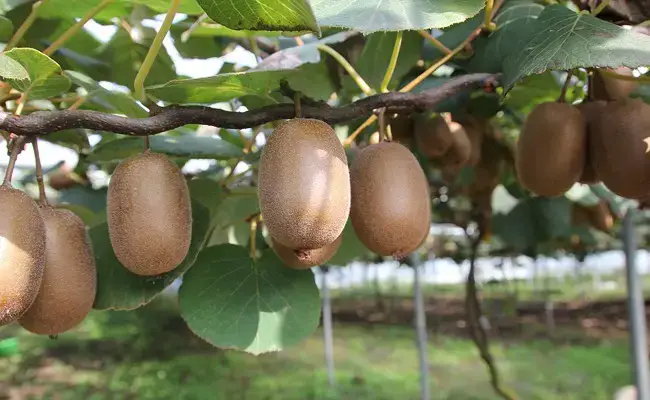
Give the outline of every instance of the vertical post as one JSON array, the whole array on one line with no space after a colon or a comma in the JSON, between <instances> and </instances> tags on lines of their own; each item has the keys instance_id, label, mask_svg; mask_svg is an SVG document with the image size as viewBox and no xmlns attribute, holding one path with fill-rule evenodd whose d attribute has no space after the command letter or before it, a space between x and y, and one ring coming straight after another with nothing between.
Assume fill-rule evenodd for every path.
<instances>
[{"instance_id":1,"label":"vertical post","mask_svg":"<svg viewBox=\"0 0 650 400\"><path fill-rule=\"evenodd\" d=\"M429 370L427 354L428 350L427 343L426 320L424 301L421 285L420 272L421 265L419 255L415 253L411 255L414 274L414 287L415 319L416 337L419 356L420 380L420 384L421 400L430 400L429 374Z\"/></svg>"},{"instance_id":2,"label":"vertical post","mask_svg":"<svg viewBox=\"0 0 650 400\"><path fill-rule=\"evenodd\" d=\"M634 376L639 400L650 400L650 371L647 350L645 309L641 283L636 264L636 258L637 246L633 220L634 212L633 208L628 208L624 217L622 232L626 262L626 270L628 313Z\"/></svg>"},{"instance_id":3,"label":"vertical post","mask_svg":"<svg viewBox=\"0 0 650 400\"><path fill-rule=\"evenodd\" d=\"M328 275L329 269L326 265L320 267L322 273L321 290L322 301L323 323L324 345L325 360L329 386L333 388L335 384L334 367L333 340L332 314L331 307L331 302L328 285Z\"/></svg>"}]
</instances>

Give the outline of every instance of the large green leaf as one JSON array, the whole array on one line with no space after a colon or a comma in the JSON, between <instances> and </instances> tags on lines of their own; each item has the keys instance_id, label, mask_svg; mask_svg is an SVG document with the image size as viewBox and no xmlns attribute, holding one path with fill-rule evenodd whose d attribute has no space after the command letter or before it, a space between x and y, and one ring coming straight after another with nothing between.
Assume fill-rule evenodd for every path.
<instances>
[{"instance_id":1,"label":"large green leaf","mask_svg":"<svg viewBox=\"0 0 650 400\"><path fill-rule=\"evenodd\" d=\"M378 32L370 35L356 64L356 69L369 85L378 90L386 72L394 46L397 33L393 32ZM392 88L397 81L413 67L420 58L423 38L416 32L408 31L403 33L403 37L398 59L392 79Z\"/></svg>"},{"instance_id":2,"label":"large green leaf","mask_svg":"<svg viewBox=\"0 0 650 400\"><path fill-rule=\"evenodd\" d=\"M343 236L341 244L335 255L326 263L332 265L343 266L347 265L356 259L362 257L370 252L360 240L356 234L353 228L350 220L348 220L343 231Z\"/></svg>"},{"instance_id":3,"label":"large green leaf","mask_svg":"<svg viewBox=\"0 0 650 400\"><path fill-rule=\"evenodd\" d=\"M312 6L318 22L321 26L340 27L353 29L364 32L412 30L444 27L459 23L476 14L483 8L485 2L481 0L401 0L395 1L373 0L312 0Z\"/></svg>"},{"instance_id":4,"label":"large green leaf","mask_svg":"<svg viewBox=\"0 0 650 400\"><path fill-rule=\"evenodd\" d=\"M150 147L153 152L163 153L172 156L200 159L229 159L242 156L244 152L237 147L217 137L207 137L191 135L175 136L169 136L157 135L150 137ZM114 140L98 145L94 150L86 159L90 162L109 162L124 159L141 152L143 147L143 139L136 137L129 137L121 139Z\"/></svg>"},{"instance_id":5,"label":"large green leaf","mask_svg":"<svg viewBox=\"0 0 650 400\"><path fill-rule=\"evenodd\" d=\"M71 87L71 82L69 78L63 75L61 68L56 62L44 54L33 48L14 48L4 54L21 64L28 73L29 79L8 79L14 88L24 93L29 93L29 98L33 100L38 99L43 99L58 95L67 91Z\"/></svg>"},{"instance_id":6,"label":"large green leaf","mask_svg":"<svg viewBox=\"0 0 650 400\"><path fill-rule=\"evenodd\" d=\"M71 79L72 83L84 88L89 93L85 96L88 100L99 103L110 108L114 112L121 113L127 116L141 118L147 116L147 112L131 97L123 93L113 91L106 89L93 79L85 75L75 71L64 71L64 74Z\"/></svg>"},{"instance_id":7,"label":"large green leaf","mask_svg":"<svg viewBox=\"0 0 650 400\"><path fill-rule=\"evenodd\" d=\"M120 264L115 255L111 245L107 224L103 223L95 226L90 231L90 235L93 245L97 269L98 285L94 308L102 310L131 310L145 305L172 283L193 265L199 253L203 248L211 230L212 224L208 210L198 202L192 200L192 216L193 220L191 245L187 257L177 268L166 274L155 277L144 277L133 274Z\"/></svg>"},{"instance_id":8,"label":"large green leaf","mask_svg":"<svg viewBox=\"0 0 650 400\"><path fill-rule=\"evenodd\" d=\"M314 332L318 326L321 308L319 293L311 270L295 270L284 266L271 249L266 250L258 261L253 261L244 247L230 245L220 245L205 249L199 256L193 268L184 276L179 295L181 314L192 331L200 337L217 347L235 349L258 355L264 353L282 350L299 342Z\"/></svg>"},{"instance_id":9,"label":"large green leaf","mask_svg":"<svg viewBox=\"0 0 650 400\"><path fill-rule=\"evenodd\" d=\"M145 5L153 10L157 12L163 13L167 12L170 6L171 0L120 0L123 1L132 1L137 4L141 4ZM190 15L195 15L203 13L203 10L196 0L182 0L177 12Z\"/></svg>"},{"instance_id":10,"label":"large green leaf","mask_svg":"<svg viewBox=\"0 0 650 400\"><path fill-rule=\"evenodd\" d=\"M25 68L21 64L10 57L4 54L0 54L0 76L6 79L16 81L29 81L29 74Z\"/></svg>"},{"instance_id":11,"label":"large green leaf","mask_svg":"<svg viewBox=\"0 0 650 400\"><path fill-rule=\"evenodd\" d=\"M42 18L61 18L65 19L80 18L86 14L92 9L99 5L104 0L47 0L42 3L38 10L38 16ZM107 21L115 17L123 17L129 14L132 5L130 0L120 0L111 2L93 18L98 20Z\"/></svg>"},{"instance_id":12,"label":"large green leaf","mask_svg":"<svg viewBox=\"0 0 650 400\"><path fill-rule=\"evenodd\" d=\"M241 30L299 31L309 31L320 32L308 0L196 0L212 20L232 29Z\"/></svg>"},{"instance_id":13,"label":"large green leaf","mask_svg":"<svg viewBox=\"0 0 650 400\"><path fill-rule=\"evenodd\" d=\"M650 65L650 37L642 34L627 30L584 13L577 14L562 5L547 6L535 21L520 19L509 24L509 34L514 38L522 38L515 43L512 43L504 64L504 86L509 89L524 76L541 73L547 70L566 70L579 67L617 67L621 66L636 67Z\"/></svg>"},{"instance_id":14,"label":"large green leaf","mask_svg":"<svg viewBox=\"0 0 650 400\"><path fill-rule=\"evenodd\" d=\"M88 139L88 135L86 131L81 129L71 129L51 133L42 137L42 140L61 145L62 146L70 148L78 152L81 152L90 148L90 145Z\"/></svg>"},{"instance_id":15,"label":"large green leaf","mask_svg":"<svg viewBox=\"0 0 650 400\"><path fill-rule=\"evenodd\" d=\"M0 16L0 41L6 41L11 38L11 37L13 33L13 25L12 21L7 18L3 16Z\"/></svg>"}]
</instances>

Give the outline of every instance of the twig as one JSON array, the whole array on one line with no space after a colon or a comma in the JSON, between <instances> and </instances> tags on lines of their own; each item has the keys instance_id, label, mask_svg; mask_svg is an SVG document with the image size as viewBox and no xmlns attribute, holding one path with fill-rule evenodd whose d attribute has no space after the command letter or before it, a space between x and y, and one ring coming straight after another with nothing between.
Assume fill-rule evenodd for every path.
<instances>
[{"instance_id":1,"label":"twig","mask_svg":"<svg viewBox=\"0 0 650 400\"><path fill-rule=\"evenodd\" d=\"M79 21L69 28L64 32L47 48L43 50L43 54L50 55L60 48L63 44L80 30L86 23L100 12L114 0L103 0L102 2L93 8L84 15Z\"/></svg>"},{"instance_id":2,"label":"twig","mask_svg":"<svg viewBox=\"0 0 650 400\"><path fill-rule=\"evenodd\" d=\"M22 136L13 140L11 152L2 186L10 186L15 165L18 156L23 149L23 146L27 138Z\"/></svg>"},{"instance_id":3,"label":"twig","mask_svg":"<svg viewBox=\"0 0 650 400\"><path fill-rule=\"evenodd\" d=\"M436 38L429 33L423 30L419 30L418 33L423 37L429 41L438 49L445 54L449 54L452 50L448 48L441 42Z\"/></svg>"},{"instance_id":4,"label":"twig","mask_svg":"<svg viewBox=\"0 0 650 400\"><path fill-rule=\"evenodd\" d=\"M386 109L385 108L381 108L378 113L379 127L379 142L382 142L386 140L386 132L385 113Z\"/></svg>"},{"instance_id":5,"label":"twig","mask_svg":"<svg viewBox=\"0 0 650 400\"><path fill-rule=\"evenodd\" d=\"M468 275L466 287L466 308L470 335L478 349L481 357L486 365L490 374L491 384L496 393L506 400L517 400L516 395L502 385L500 379L498 370L489 349L488 337L484 329L479 320L482 314L480 304L477 295L475 276L475 272L478 249L481 239L481 232L473 238L471 238L470 269Z\"/></svg>"},{"instance_id":6,"label":"twig","mask_svg":"<svg viewBox=\"0 0 650 400\"><path fill-rule=\"evenodd\" d=\"M365 94L369 96L373 94L373 92L369 85L365 81L352 66L342 55L332 48L326 45L318 45L317 47L318 49L327 53L335 59L346 71L352 78L358 86L363 92Z\"/></svg>"},{"instance_id":7,"label":"twig","mask_svg":"<svg viewBox=\"0 0 650 400\"><path fill-rule=\"evenodd\" d=\"M591 14L592 16L596 16L599 14L609 5L610 1L611 0L603 0L596 8L592 10Z\"/></svg>"},{"instance_id":8,"label":"twig","mask_svg":"<svg viewBox=\"0 0 650 400\"><path fill-rule=\"evenodd\" d=\"M35 160L36 178L38 186L39 192L39 201L42 206L48 206L48 203L46 195L44 182L43 177L43 173L38 145L38 139L36 136L32 141L33 148Z\"/></svg>"},{"instance_id":9,"label":"twig","mask_svg":"<svg viewBox=\"0 0 650 400\"><path fill-rule=\"evenodd\" d=\"M203 13L196 19L188 29L183 32L182 33L180 37L182 43L184 43L188 41L191 35L208 17L206 13Z\"/></svg>"},{"instance_id":10,"label":"twig","mask_svg":"<svg viewBox=\"0 0 650 400\"><path fill-rule=\"evenodd\" d=\"M27 31L35 21L37 18L37 13L38 9L46 0L41 0L33 4L32 8L30 13L8 42L4 49L5 52L11 49L16 46L23 37Z\"/></svg>"},{"instance_id":11,"label":"twig","mask_svg":"<svg viewBox=\"0 0 650 400\"><path fill-rule=\"evenodd\" d=\"M244 112L233 112L202 106L174 106L162 107L157 114L143 118L131 118L89 110L42 111L19 117L0 111L0 130L28 136L44 135L62 130L80 128L112 132L134 136L153 135L174 129L187 124L199 124L232 129L240 129L253 127L277 120L293 118L295 114L295 106L291 103L273 105ZM459 91L496 83L501 76L498 74L480 74L464 75L450 80L442 85L416 94L393 92L370 96L344 106L335 108L302 104L302 117L319 119L330 124L338 123L369 115L375 110L385 106L389 112L402 113L432 109L440 102Z\"/></svg>"},{"instance_id":12,"label":"twig","mask_svg":"<svg viewBox=\"0 0 650 400\"><path fill-rule=\"evenodd\" d=\"M573 76L573 72L574 71L571 70L567 71L567 76L561 90L560 97L559 95L558 102L562 103L566 101L565 97L570 84L571 79Z\"/></svg>"},{"instance_id":13,"label":"twig","mask_svg":"<svg viewBox=\"0 0 650 400\"><path fill-rule=\"evenodd\" d=\"M380 92L384 93L388 91L388 86L393 75L395 70L401 46L403 36L401 31L397 32L395 42L391 56L388 67L385 74L380 87Z\"/></svg>"},{"instance_id":14,"label":"twig","mask_svg":"<svg viewBox=\"0 0 650 400\"><path fill-rule=\"evenodd\" d=\"M176 12L180 5L181 0L171 0L171 5L161 26L155 37L143 62L134 80L134 86L135 94L137 99L144 102L146 99L144 83L149 72L155 60L163 41L169 30L173 22Z\"/></svg>"}]
</instances>

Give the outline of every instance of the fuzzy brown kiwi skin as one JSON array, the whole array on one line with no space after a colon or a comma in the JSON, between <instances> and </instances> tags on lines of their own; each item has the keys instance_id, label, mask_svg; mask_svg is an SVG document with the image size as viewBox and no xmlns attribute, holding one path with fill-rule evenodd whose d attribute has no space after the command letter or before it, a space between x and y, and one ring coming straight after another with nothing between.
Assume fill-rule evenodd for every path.
<instances>
[{"instance_id":1,"label":"fuzzy brown kiwi skin","mask_svg":"<svg viewBox=\"0 0 650 400\"><path fill-rule=\"evenodd\" d=\"M414 136L418 149L425 157L432 158L438 158L445 154L452 145L453 141L452 133L446 121L441 115L433 114L421 114L414 118Z\"/></svg>"},{"instance_id":2,"label":"fuzzy brown kiwi skin","mask_svg":"<svg viewBox=\"0 0 650 400\"><path fill-rule=\"evenodd\" d=\"M452 135L452 142L450 147L440 159L441 164L449 168L459 170L469 162L472 150L472 144L465 130L461 124L452 121L448 125Z\"/></svg>"},{"instance_id":3,"label":"fuzzy brown kiwi skin","mask_svg":"<svg viewBox=\"0 0 650 400\"><path fill-rule=\"evenodd\" d=\"M309 250L296 250L288 248L277 242L271 236L271 246L280 259L288 266L295 269L306 269L324 264L332 258L340 246L343 237L342 233L335 241L319 249Z\"/></svg>"},{"instance_id":4,"label":"fuzzy brown kiwi skin","mask_svg":"<svg viewBox=\"0 0 650 400\"><path fill-rule=\"evenodd\" d=\"M331 126L322 121L313 119L295 119L281 122L271 135L263 149L259 165L259 202L265 225L269 233L276 241L289 248L307 250L319 249L333 242L342 232L349 215L350 205L350 178L345 151Z\"/></svg>"},{"instance_id":5,"label":"fuzzy brown kiwi skin","mask_svg":"<svg viewBox=\"0 0 650 400\"><path fill-rule=\"evenodd\" d=\"M413 115L399 114L389 119L392 137L392 141L399 143L409 148L413 147L414 141L414 135L415 124L414 120L417 116Z\"/></svg>"},{"instance_id":6,"label":"fuzzy brown kiwi skin","mask_svg":"<svg viewBox=\"0 0 650 400\"><path fill-rule=\"evenodd\" d=\"M164 155L147 151L123 161L114 171L109 184L107 199L107 216L110 240L116 256L122 265L134 274L144 276L154 276L169 272L178 266L187 256L191 240L192 217L189 191L186 181L179 168Z\"/></svg>"},{"instance_id":7,"label":"fuzzy brown kiwi skin","mask_svg":"<svg viewBox=\"0 0 650 400\"><path fill-rule=\"evenodd\" d=\"M587 101L575 106L582 112L587 124L587 133L585 139L585 145L587 150L585 154L585 165L581 176L579 182L583 184L595 184L601 182L597 175L594 168L590 147L591 147L590 143L592 134L594 119L599 113L606 112L607 102L603 101Z\"/></svg>"},{"instance_id":8,"label":"fuzzy brown kiwi skin","mask_svg":"<svg viewBox=\"0 0 650 400\"><path fill-rule=\"evenodd\" d=\"M57 335L70 330L83 321L92 308L96 292L96 269L92 247L85 225L79 217L69 210L44 207L40 210L45 223L46 239L46 260L44 274L38 296L27 312L18 321L21 326L32 333L44 335Z\"/></svg>"},{"instance_id":9,"label":"fuzzy brown kiwi skin","mask_svg":"<svg viewBox=\"0 0 650 400\"><path fill-rule=\"evenodd\" d=\"M7 185L1 185L0 191L0 326L6 325L15 321L23 315L33 303L38 294L43 275L45 260L45 229L43 219L35 202L26 194Z\"/></svg>"},{"instance_id":10,"label":"fuzzy brown kiwi skin","mask_svg":"<svg viewBox=\"0 0 650 400\"><path fill-rule=\"evenodd\" d=\"M605 112L595 116L591 133L590 150L596 174L609 189L620 196L632 199L640 199L647 198L650 193L650 158L646 152L648 146L644 141L650 131L650 107L640 99L625 98L608 104Z\"/></svg>"},{"instance_id":11,"label":"fuzzy brown kiwi skin","mask_svg":"<svg viewBox=\"0 0 650 400\"><path fill-rule=\"evenodd\" d=\"M351 168L352 201L350 215L353 228L362 243L370 250L380 255L401 258L416 250L428 236L430 224L431 203L427 179L418 161L407 148L397 143L383 142L362 149Z\"/></svg>"},{"instance_id":12,"label":"fuzzy brown kiwi skin","mask_svg":"<svg viewBox=\"0 0 650 400\"><path fill-rule=\"evenodd\" d=\"M605 75L598 70L594 73L593 86L593 92L594 98L598 100L613 101L627 98L630 94L636 90L638 86L637 82L619 79ZM618 67L620 68L612 69L606 68L603 70L625 76L633 76L633 70L626 67Z\"/></svg>"},{"instance_id":13,"label":"fuzzy brown kiwi skin","mask_svg":"<svg viewBox=\"0 0 650 400\"><path fill-rule=\"evenodd\" d=\"M517 176L520 182L524 187L540 196L553 197L561 195L571 188L581 177L585 163L587 126L586 121L581 112L574 106L564 103L549 102L537 105L528 116L522 128L518 142L515 162Z\"/></svg>"}]
</instances>

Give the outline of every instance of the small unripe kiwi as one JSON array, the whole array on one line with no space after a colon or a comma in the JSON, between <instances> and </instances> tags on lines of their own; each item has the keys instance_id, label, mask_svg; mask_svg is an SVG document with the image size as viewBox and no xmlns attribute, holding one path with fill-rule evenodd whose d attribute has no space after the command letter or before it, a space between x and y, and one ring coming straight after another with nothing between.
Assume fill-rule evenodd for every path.
<instances>
[{"instance_id":1,"label":"small unripe kiwi","mask_svg":"<svg viewBox=\"0 0 650 400\"><path fill-rule=\"evenodd\" d=\"M29 309L19 320L20 326L33 333L47 335L56 335L68 331L83 321L92 308L96 292L96 268L90 240L84 222L71 211L46 207L40 210L45 223L46 241L46 260L43 278L38 295Z\"/></svg>"},{"instance_id":2,"label":"small unripe kiwi","mask_svg":"<svg viewBox=\"0 0 650 400\"><path fill-rule=\"evenodd\" d=\"M117 258L123 266L135 274L145 276L152 276L169 272L179 265L186 257L190 246L192 222L191 205L188 186L179 168L164 155L147 151L123 161L114 171L109 184L107 199L107 218L111 243Z\"/></svg>"},{"instance_id":3,"label":"small unripe kiwi","mask_svg":"<svg viewBox=\"0 0 650 400\"><path fill-rule=\"evenodd\" d=\"M441 164L449 168L459 170L468 163L471 156L472 148L471 142L463 126L456 122L451 121L448 125L452 136L452 142L449 148L440 159Z\"/></svg>"},{"instance_id":4,"label":"small unripe kiwi","mask_svg":"<svg viewBox=\"0 0 650 400\"><path fill-rule=\"evenodd\" d=\"M454 140L447 122L441 114L423 114L416 116L414 124L414 133L416 142L419 150L425 157L432 158L438 158L445 154L450 148Z\"/></svg>"},{"instance_id":5,"label":"small unripe kiwi","mask_svg":"<svg viewBox=\"0 0 650 400\"><path fill-rule=\"evenodd\" d=\"M394 142L383 142L362 149L351 168L352 198L350 216L354 230L362 243L370 250L380 255L391 256L400 259L417 249L426 238L430 227L430 211L431 204L427 179L418 161L406 147Z\"/></svg>"},{"instance_id":6,"label":"small unripe kiwi","mask_svg":"<svg viewBox=\"0 0 650 400\"><path fill-rule=\"evenodd\" d=\"M571 188L581 177L585 163L587 126L586 121L581 112L575 107L566 103L548 102L537 105L528 116L523 126L517 144L516 163L516 170L519 181L527 189L541 196L553 197L561 195Z\"/></svg>"},{"instance_id":7,"label":"small unripe kiwi","mask_svg":"<svg viewBox=\"0 0 650 400\"><path fill-rule=\"evenodd\" d=\"M350 178L346 155L343 147L332 128L323 121L312 119L294 119L283 122L276 127L263 149L259 165L259 197L260 209L270 236L283 245L293 250L312 250L321 248L335 241L342 232L349 215L350 205Z\"/></svg>"},{"instance_id":8,"label":"small unripe kiwi","mask_svg":"<svg viewBox=\"0 0 650 400\"><path fill-rule=\"evenodd\" d=\"M650 192L650 155L646 152L648 145L645 141L650 134L650 106L640 99L627 98L607 104L605 111L595 116L591 131L590 144L590 153L596 174L609 189L620 196L635 199L646 198Z\"/></svg>"},{"instance_id":9,"label":"small unripe kiwi","mask_svg":"<svg viewBox=\"0 0 650 400\"><path fill-rule=\"evenodd\" d=\"M636 90L638 86L638 82L620 79L605 74L597 70L594 75L593 81L593 90L594 98L598 100L613 101L627 98L630 94ZM601 70L608 72L630 77L633 76L633 69L626 67L620 67L615 69L605 68Z\"/></svg>"},{"instance_id":10,"label":"small unripe kiwi","mask_svg":"<svg viewBox=\"0 0 650 400\"><path fill-rule=\"evenodd\" d=\"M3 184L0 188L0 326L6 325L15 321L25 313L35 300L42 280L45 262L45 231L43 219L35 202L23 192Z\"/></svg>"},{"instance_id":11,"label":"small unripe kiwi","mask_svg":"<svg viewBox=\"0 0 650 400\"><path fill-rule=\"evenodd\" d=\"M321 248L312 250L301 251L297 251L284 246L276 241L271 236L271 246L279 258L288 266L295 269L305 269L324 264L334 256L342 241L343 234L341 234L335 241Z\"/></svg>"}]
</instances>

